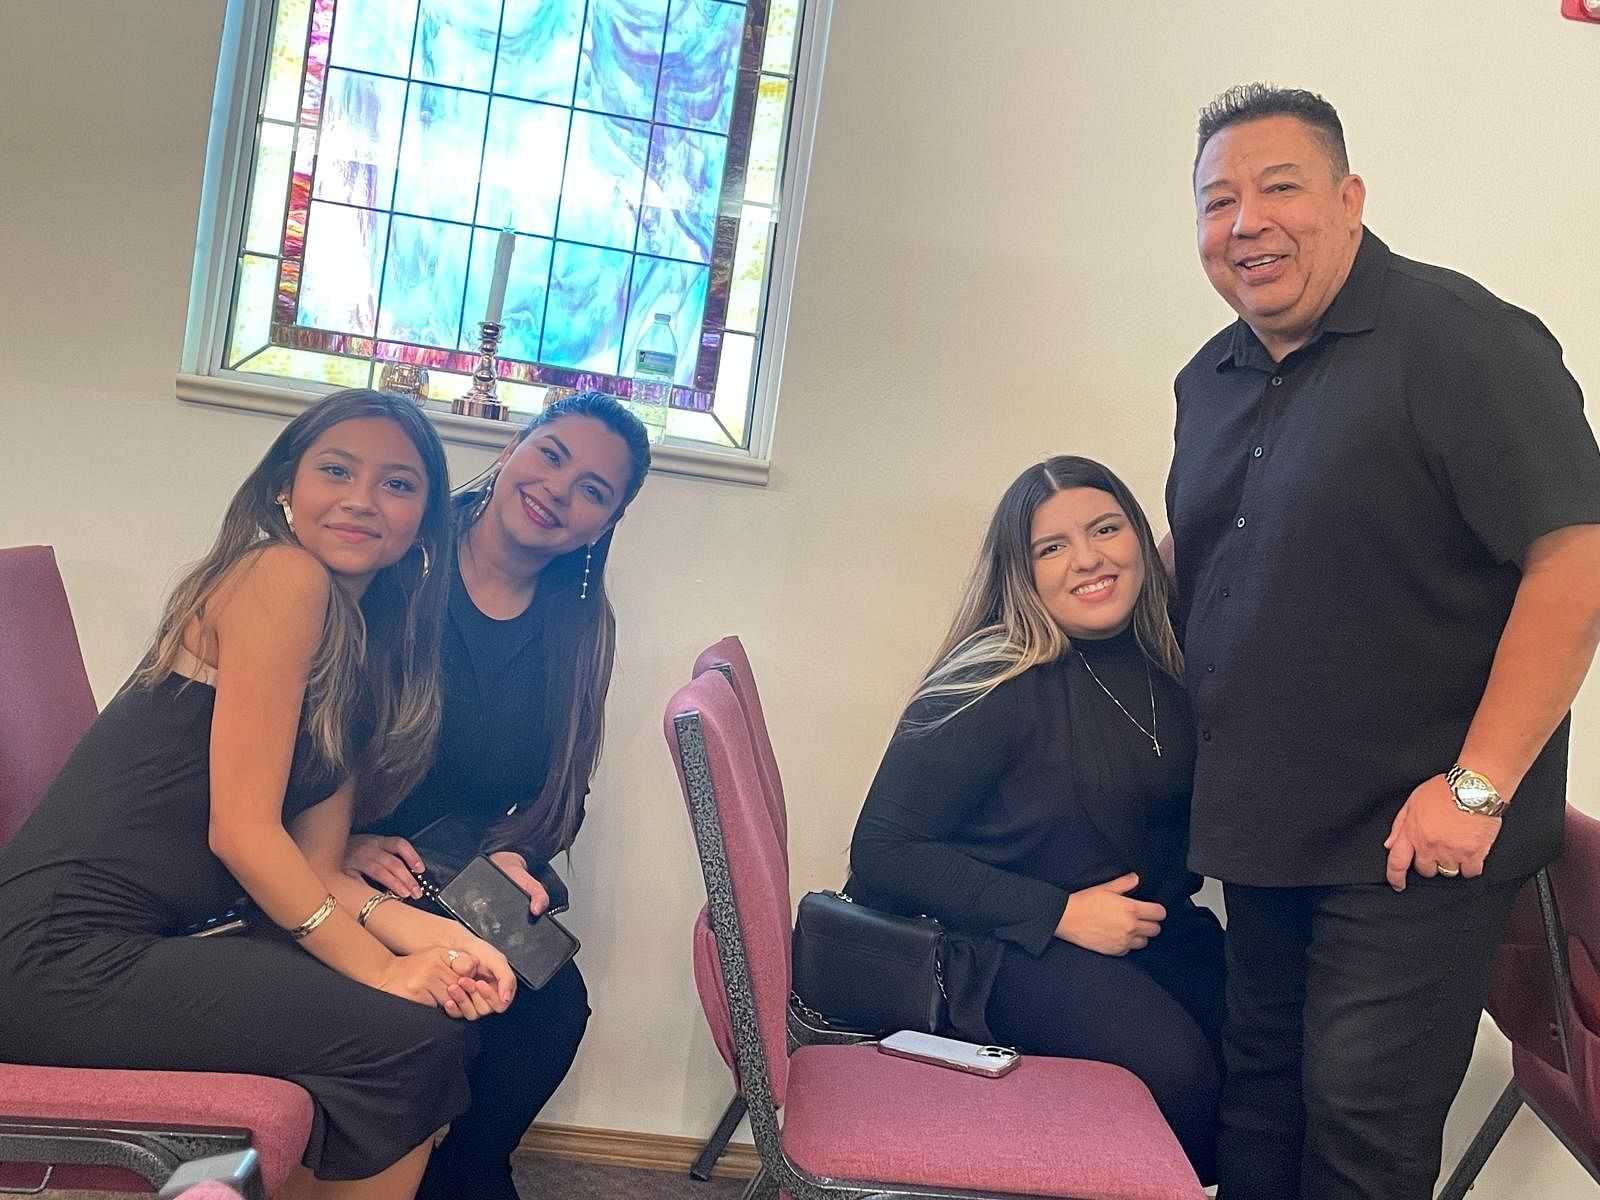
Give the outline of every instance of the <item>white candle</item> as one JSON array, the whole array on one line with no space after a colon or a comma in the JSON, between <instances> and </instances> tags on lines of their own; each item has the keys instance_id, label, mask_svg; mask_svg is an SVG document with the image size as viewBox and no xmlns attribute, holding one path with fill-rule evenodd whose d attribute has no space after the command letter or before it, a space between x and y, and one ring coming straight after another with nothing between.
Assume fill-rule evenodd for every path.
<instances>
[{"instance_id":1,"label":"white candle","mask_svg":"<svg viewBox=\"0 0 1600 1200\"><path fill-rule=\"evenodd\" d=\"M486 323L500 323L505 295L515 244L515 235L510 228L500 231L484 319Z\"/></svg>"}]
</instances>

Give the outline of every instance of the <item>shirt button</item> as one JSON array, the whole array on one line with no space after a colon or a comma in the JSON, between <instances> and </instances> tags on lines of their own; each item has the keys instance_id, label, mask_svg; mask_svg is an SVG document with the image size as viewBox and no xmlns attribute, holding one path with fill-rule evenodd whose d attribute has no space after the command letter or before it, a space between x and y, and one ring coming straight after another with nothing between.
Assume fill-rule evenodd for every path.
<instances>
[{"instance_id":1,"label":"shirt button","mask_svg":"<svg viewBox=\"0 0 1600 1200\"><path fill-rule=\"evenodd\" d=\"M1236 520L1236 527L1240 528L1244 528L1246 524L1246 518L1241 515Z\"/></svg>"},{"instance_id":2,"label":"shirt button","mask_svg":"<svg viewBox=\"0 0 1600 1200\"><path fill-rule=\"evenodd\" d=\"M1215 663L1208 663L1206 667L1207 673L1214 673L1215 669Z\"/></svg>"},{"instance_id":3,"label":"shirt button","mask_svg":"<svg viewBox=\"0 0 1600 1200\"><path fill-rule=\"evenodd\" d=\"M1212 734L1208 727L1201 732L1202 740L1209 743L1212 739Z\"/></svg>"},{"instance_id":4,"label":"shirt button","mask_svg":"<svg viewBox=\"0 0 1600 1200\"><path fill-rule=\"evenodd\" d=\"M1260 444L1254 447L1252 454L1254 457L1258 459L1262 457L1263 453L1263 448Z\"/></svg>"},{"instance_id":5,"label":"shirt button","mask_svg":"<svg viewBox=\"0 0 1600 1200\"><path fill-rule=\"evenodd\" d=\"M1283 381L1281 375L1274 375L1270 381L1273 386L1280 386Z\"/></svg>"},{"instance_id":6,"label":"shirt button","mask_svg":"<svg viewBox=\"0 0 1600 1200\"><path fill-rule=\"evenodd\" d=\"M1229 588L1223 587L1221 590L1221 595L1223 598L1227 598L1231 595Z\"/></svg>"}]
</instances>

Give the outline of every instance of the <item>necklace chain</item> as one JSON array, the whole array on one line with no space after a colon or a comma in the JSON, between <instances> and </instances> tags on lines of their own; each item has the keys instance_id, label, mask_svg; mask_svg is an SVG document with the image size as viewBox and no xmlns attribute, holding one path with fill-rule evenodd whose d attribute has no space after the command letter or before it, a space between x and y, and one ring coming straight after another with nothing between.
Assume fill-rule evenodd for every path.
<instances>
[{"instance_id":1,"label":"necklace chain","mask_svg":"<svg viewBox=\"0 0 1600 1200\"><path fill-rule=\"evenodd\" d=\"M1129 712L1099 677L1086 657L1078 650L1078 656L1100 689L1116 706L1130 722L1151 741L1154 752L1159 758L1163 753L1156 732L1156 709L1153 688L1153 680L1148 662L1145 663L1151 708L1150 729L1146 729Z\"/></svg>"}]
</instances>

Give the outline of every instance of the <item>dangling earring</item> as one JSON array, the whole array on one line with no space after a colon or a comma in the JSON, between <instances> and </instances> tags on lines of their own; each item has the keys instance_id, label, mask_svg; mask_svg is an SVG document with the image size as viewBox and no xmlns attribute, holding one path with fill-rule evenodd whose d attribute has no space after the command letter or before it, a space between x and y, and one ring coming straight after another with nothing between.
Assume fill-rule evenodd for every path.
<instances>
[{"instance_id":1,"label":"dangling earring","mask_svg":"<svg viewBox=\"0 0 1600 1200\"><path fill-rule=\"evenodd\" d=\"M580 592L580 600L587 599L593 547L592 543L586 550L586 554Z\"/></svg>"},{"instance_id":2,"label":"dangling earring","mask_svg":"<svg viewBox=\"0 0 1600 1200\"><path fill-rule=\"evenodd\" d=\"M292 533L293 531L293 517L292 510L286 496L281 494L276 497L276 502L282 510L285 521Z\"/></svg>"},{"instance_id":3,"label":"dangling earring","mask_svg":"<svg viewBox=\"0 0 1600 1200\"><path fill-rule=\"evenodd\" d=\"M491 500L500 469L498 465L491 470L479 501L475 506L469 523L474 523L482 517Z\"/></svg>"},{"instance_id":4,"label":"dangling earring","mask_svg":"<svg viewBox=\"0 0 1600 1200\"><path fill-rule=\"evenodd\" d=\"M427 578L431 570L431 560L427 545L419 540L417 547L421 553L422 561L421 574L419 582Z\"/></svg>"}]
</instances>

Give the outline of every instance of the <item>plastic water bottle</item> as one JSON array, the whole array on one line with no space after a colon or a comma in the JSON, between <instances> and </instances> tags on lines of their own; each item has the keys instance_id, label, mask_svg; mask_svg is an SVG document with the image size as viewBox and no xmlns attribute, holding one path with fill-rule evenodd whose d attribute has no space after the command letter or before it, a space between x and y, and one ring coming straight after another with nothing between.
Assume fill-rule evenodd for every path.
<instances>
[{"instance_id":1,"label":"plastic water bottle","mask_svg":"<svg viewBox=\"0 0 1600 1200\"><path fill-rule=\"evenodd\" d=\"M633 379L631 408L645 426L651 442L658 442L664 435L670 398L677 365L678 349L668 314L658 312L638 344Z\"/></svg>"}]
</instances>

